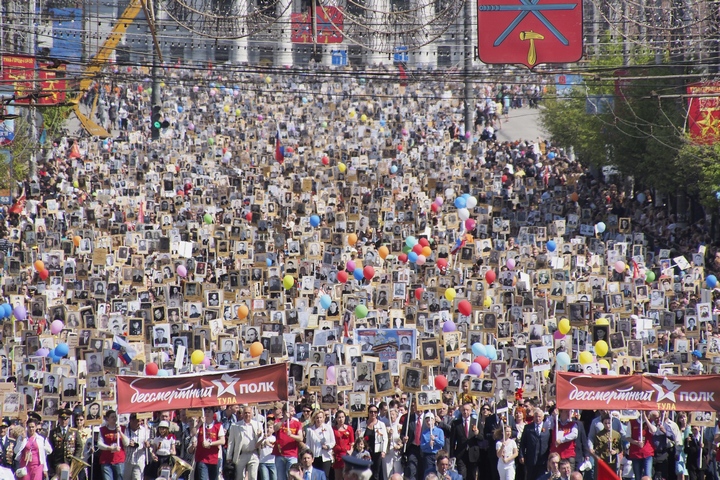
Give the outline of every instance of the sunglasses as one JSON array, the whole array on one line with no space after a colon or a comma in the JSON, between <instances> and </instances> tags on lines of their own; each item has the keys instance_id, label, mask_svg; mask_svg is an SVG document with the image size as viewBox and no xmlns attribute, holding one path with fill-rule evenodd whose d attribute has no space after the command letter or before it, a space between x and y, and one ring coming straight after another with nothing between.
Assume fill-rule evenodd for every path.
<instances>
[{"instance_id":1,"label":"sunglasses","mask_svg":"<svg viewBox=\"0 0 720 480\"><path fill-rule=\"evenodd\" d=\"M376 410L371 410L367 413L373 414L377 414L379 412Z\"/></svg>"}]
</instances>

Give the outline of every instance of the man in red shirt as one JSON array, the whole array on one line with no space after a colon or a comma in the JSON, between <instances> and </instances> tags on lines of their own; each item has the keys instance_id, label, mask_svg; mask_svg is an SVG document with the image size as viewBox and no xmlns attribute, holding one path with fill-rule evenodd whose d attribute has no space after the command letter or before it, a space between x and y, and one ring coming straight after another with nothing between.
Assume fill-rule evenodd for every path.
<instances>
[{"instance_id":1,"label":"man in red shirt","mask_svg":"<svg viewBox=\"0 0 720 480\"><path fill-rule=\"evenodd\" d=\"M221 423L214 420L214 412L212 408L204 410L204 421L199 424L196 440L193 445L196 463L195 476L195 480L218 480L219 474L218 468L220 448L225 442L225 432Z\"/></svg>"},{"instance_id":2,"label":"man in red shirt","mask_svg":"<svg viewBox=\"0 0 720 480\"><path fill-rule=\"evenodd\" d=\"M274 450L277 480L287 480L290 466L296 463L298 458L299 443L304 440L303 433L303 424L297 419L287 413L287 404L283 404L282 415L277 418L274 427L274 432L276 439Z\"/></svg>"}]
</instances>

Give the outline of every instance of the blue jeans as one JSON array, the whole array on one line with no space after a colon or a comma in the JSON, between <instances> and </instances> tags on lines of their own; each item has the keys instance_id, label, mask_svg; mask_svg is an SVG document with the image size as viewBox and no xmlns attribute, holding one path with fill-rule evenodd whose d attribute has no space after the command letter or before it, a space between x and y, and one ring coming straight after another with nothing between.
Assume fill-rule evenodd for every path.
<instances>
[{"instance_id":1,"label":"blue jeans","mask_svg":"<svg viewBox=\"0 0 720 480\"><path fill-rule=\"evenodd\" d=\"M287 480L290 466L297 463L297 458L287 457L276 455L275 458L276 480Z\"/></svg>"},{"instance_id":2,"label":"blue jeans","mask_svg":"<svg viewBox=\"0 0 720 480\"><path fill-rule=\"evenodd\" d=\"M101 469L103 480L123 480L123 472L124 466L123 462L118 464L105 464L101 465Z\"/></svg>"},{"instance_id":3,"label":"blue jeans","mask_svg":"<svg viewBox=\"0 0 720 480\"><path fill-rule=\"evenodd\" d=\"M631 459L632 463L633 473L636 480L641 480L643 476L647 476L652 478L652 469L653 457L648 457L641 459Z\"/></svg>"},{"instance_id":4,"label":"blue jeans","mask_svg":"<svg viewBox=\"0 0 720 480\"><path fill-rule=\"evenodd\" d=\"M259 463L258 476L259 480L276 480L277 475L276 474L276 465L272 463Z\"/></svg>"},{"instance_id":5,"label":"blue jeans","mask_svg":"<svg viewBox=\"0 0 720 480\"><path fill-rule=\"evenodd\" d=\"M218 480L218 465L199 462L196 462L195 473L195 480Z\"/></svg>"}]
</instances>

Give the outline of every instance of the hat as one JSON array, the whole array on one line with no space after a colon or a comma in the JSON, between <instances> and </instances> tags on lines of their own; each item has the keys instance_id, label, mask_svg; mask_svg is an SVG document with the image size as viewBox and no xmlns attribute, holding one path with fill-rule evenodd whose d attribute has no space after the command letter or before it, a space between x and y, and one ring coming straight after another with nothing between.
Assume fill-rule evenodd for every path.
<instances>
[{"instance_id":1,"label":"hat","mask_svg":"<svg viewBox=\"0 0 720 480\"><path fill-rule=\"evenodd\" d=\"M346 469L351 470L365 470L369 469L372 464L372 460L367 460L349 455L345 455L341 458L345 463Z\"/></svg>"},{"instance_id":2,"label":"hat","mask_svg":"<svg viewBox=\"0 0 720 480\"><path fill-rule=\"evenodd\" d=\"M696 350L695 350L693 351L692 352L692 356L699 358L703 357L702 356L702 353L700 351Z\"/></svg>"},{"instance_id":3,"label":"hat","mask_svg":"<svg viewBox=\"0 0 720 480\"><path fill-rule=\"evenodd\" d=\"M4 417L0 422L0 428L5 427L5 428L9 427L9 425L10 421L8 417Z\"/></svg>"},{"instance_id":4,"label":"hat","mask_svg":"<svg viewBox=\"0 0 720 480\"><path fill-rule=\"evenodd\" d=\"M62 419L68 419L72 413L70 410L66 409L60 409L62 410L58 410L58 417Z\"/></svg>"},{"instance_id":5,"label":"hat","mask_svg":"<svg viewBox=\"0 0 720 480\"><path fill-rule=\"evenodd\" d=\"M42 421L42 419L41 415L34 411L32 411L28 413L28 420L41 421Z\"/></svg>"},{"instance_id":6,"label":"hat","mask_svg":"<svg viewBox=\"0 0 720 480\"><path fill-rule=\"evenodd\" d=\"M158 428L168 428L168 430L170 426L168 421L163 421L165 420L161 421L160 421L158 425Z\"/></svg>"}]
</instances>

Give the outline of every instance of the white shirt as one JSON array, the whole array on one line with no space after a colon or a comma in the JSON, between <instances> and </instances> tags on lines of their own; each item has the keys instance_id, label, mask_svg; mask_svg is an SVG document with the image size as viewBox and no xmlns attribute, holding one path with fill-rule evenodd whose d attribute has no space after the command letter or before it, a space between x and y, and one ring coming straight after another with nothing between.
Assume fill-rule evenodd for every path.
<instances>
[{"instance_id":1,"label":"white shirt","mask_svg":"<svg viewBox=\"0 0 720 480\"><path fill-rule=\"evenodd\" d=\"M332 449L335 445L335 439L333 430L328 424L324 424L319 427L312 426L307 429L307 445L315 458L322 457L323 461L333 461ZM325 444L329 447L326 449L322 448Z\"/></svg>"}]
</instances>

